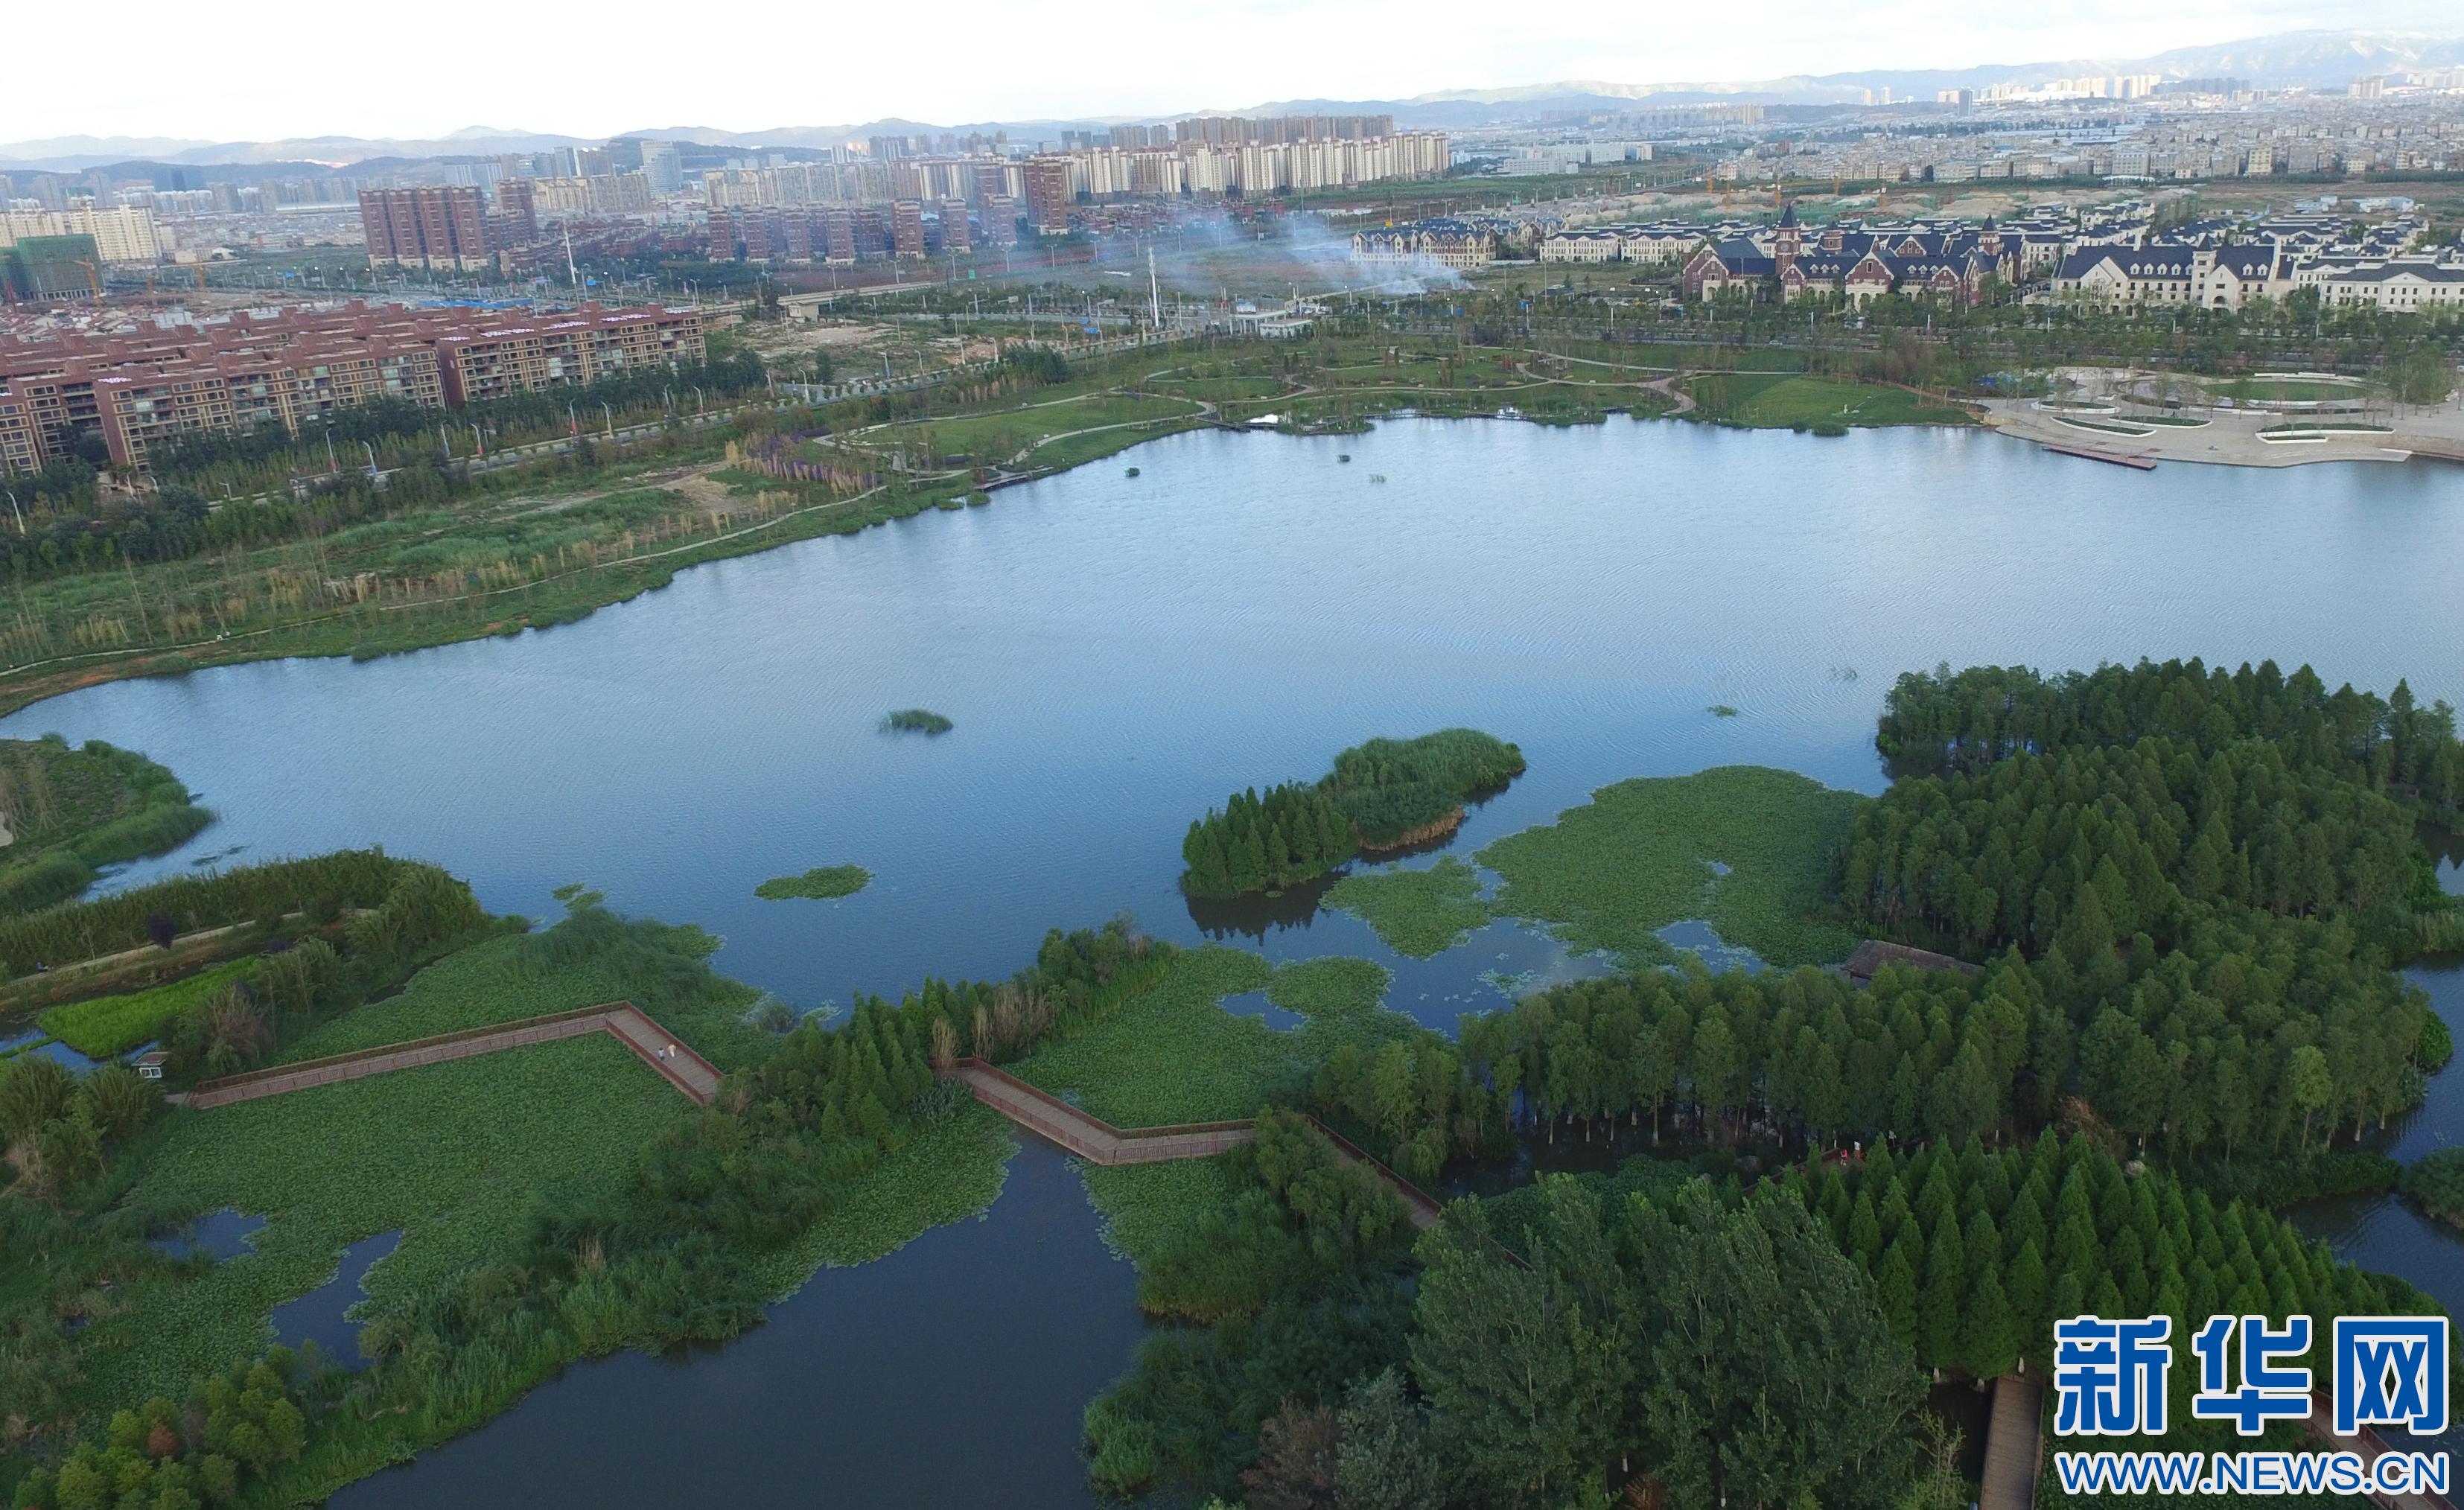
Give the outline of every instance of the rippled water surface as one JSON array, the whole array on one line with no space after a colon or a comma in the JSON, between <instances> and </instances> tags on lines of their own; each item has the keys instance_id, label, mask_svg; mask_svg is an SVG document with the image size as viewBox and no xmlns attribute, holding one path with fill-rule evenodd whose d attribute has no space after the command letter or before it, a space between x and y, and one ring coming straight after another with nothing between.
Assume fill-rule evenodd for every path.
<instances>
[{"instance_id":1,"label":"rippled water surface","mask_svg":"<svg viewBox=\"0 0 2464 1510\"><path fill-rule=\"evenodd\" d=\"M554 886L586 880L621 908L699 922L727 936L719 967L801 1004L1018 968L1047 927L1089 925L1124 908L1168 938L1231 937L1277 957L1358 952L1397 968L1396 1005L1436 1024L1503 999L1485 977L1548 980L1597 967L1511 925L1426 964L1397 960L1356 920L1308 905L1194 916L1174 888L1185 825L1230 789L1312 776L1361 737L1469 723L1522 744L1530 772L1471 816L1458 851L1547 819L1609 780L1756 761L1871 793L1883 785L1870 733L1893 676L1938 661L2078 667L2145 655L2313 662L2326 679L2464 702L2464 471L2417 465L2121 471L1980 433L1903 429L1824 439L1618 419L1585 429L1407 419L1341 439L1195 432L958 511L693 569L664 590L565 627L369 662L279 662L87 689L0 720L0 734L108 738L169 763L222 817L185 849L125 876L370 843L448 864L495 909L548 915ZM955 1387L1015 1377L1057 1352L1073 1368L1042 1455L953 1411L946 1434L885 1436L847 1358L891 1344L772 1326L704 1364L622 1359L579 1369L479 1433L345 1501L414 1503L458 1461L499 1464L533 1503L665 1503L687 1441L775 1454L924 1502L966 1498L964 1465L1018 1451L1001 1502L1067 1503L1083 1498L1067 1425L1094 1385L1123 1366L1136 1326L1127 1278L1091 1297L1087 1325L1029 1341L936 1328L957 1276L928 1244L991 1241L1016 1193L968 1236L935 1234L881 1264L818 1284L786 1309L860 1302ZM2410 1218L2385 1202L2335 1229L2346 1251L2456 1301L2457 1249L2373 1236ZM841 862L871 868L871 887L840 903L756 901L760 880ZM881 714L918 705L956 721L939 739L880 734ZM886 1475L888 1457L923 1452L949 1475L940 1489ZM729 1434L781 1399L798 1409L790 1435ZM2418 1135L2459 1135L2452 1071ZM1048 1240L1093 1243L1091 1217L1073 1194Z\"/></svg>"}]
</instances>

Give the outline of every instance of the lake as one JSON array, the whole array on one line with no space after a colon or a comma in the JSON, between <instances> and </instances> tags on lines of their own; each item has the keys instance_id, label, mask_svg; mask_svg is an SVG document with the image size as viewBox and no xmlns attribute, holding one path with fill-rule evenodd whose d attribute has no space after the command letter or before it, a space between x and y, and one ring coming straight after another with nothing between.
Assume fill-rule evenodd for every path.
<instances>
[{"instance_id":1,"label":"lake","mask_svg":"<svg viewBox=\"0 0 2464 1510\"><path fill-rule=\"evenodd\" d=\"M494 910L553 915L552 888L586 881L621 909L700 923L726 937L718 967L802 1007L1019 968L1048 926L1089 926L1126 908L1161 937L1243 941L1276 958L1358 953L1397 970L1393 1004L1438 1026L1505 999L1485 975L1545 981L1597 967L1508 924L1432 962L1398 961L1355 919L1309 908L1195 914L1175 888L1187 823L1234 789L1317 776L1345 745L1466 723L1521 744L1529 773L1470 816L1456 852L1548 819L1608 781L1749 761L1872 794L1884 784L1871 731L1894 676L1940 662L2079 667L2144 656L2313 663L2326 680L2464 702L2455 562L2464 559L2464 472L2427 465L2122 471L1971 430L1859 431L1838 440L1618 418L1591 428L1402 419L1348 438L1193 432L957 511L688 570L667 588L571 625L370 662L284 661L85 689L0 720L0 734L106 738L168 763L221 818L183 850L114 879L368 843L447 864ZM589 1424L649 1390L678 1434L720 1431L769 1367L728 1363L781 1329L775 1323L712 1362L592 1364L419 1468L354 1489L341 1502L366 1505L521 1442L532 1502L652 1504L666 1447L638 1428ZM787 1384L832 1463L913 1451L833 1401L839 1362L815 1354ZM921 1322L943 1302L931 1236L864 1273L865 1303ZM870 868L871 886L842 902L757 901L762 879L845 862ZM1126 1326L1090 1326L1066 1347L1096 1382L1123 1367L1136 1322L1125 1280L1104 1302ZM1006 1503L1086 1503L1073 1457L1020 1461ZM2456 1250L2374 1244L2378 1207L2340 1231L2349 1252L2436 1289L2411 1263ZM940 738L878 733L885 711L920 705L956 722ZM2442 1078L2420 1136L2457 1135L2454 1073ZM935 1360L943 1375L1028 1367L978 1349ZM850 1290L833 1274L781 1311ZM1074 1193L1067 1221L1093 1230Z\"/></svg>"}]
</instances>

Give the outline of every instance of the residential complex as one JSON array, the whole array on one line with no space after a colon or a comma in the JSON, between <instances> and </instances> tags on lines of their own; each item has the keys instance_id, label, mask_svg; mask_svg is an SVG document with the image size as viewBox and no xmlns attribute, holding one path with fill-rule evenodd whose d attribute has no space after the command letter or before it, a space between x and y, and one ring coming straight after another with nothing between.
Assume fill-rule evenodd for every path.
<instances>
[{"instance_id":1,"label":"residential complex","mask_svg":"<svg viewBox=\"0 0 2464 1510\"><path fill-rule=\"evenodd\" d=\"M2048 202L2008 218L1847 216L1820 226L1800 225L1793 204L1772 222L1609 224L1502 228L1500 241L1535 233L1542 263L1682 265L1681 288L1688 299L1733 292L1790 299L1828 294L1857 304L1882 294L1924 295L1967 304L1982 296L1989 281L2020 289L2029 299L2238 310L2252 297L2282 298L2310 288L2328 305L2366 304L2397 313L2464 307L2464 249L2426 247L2427 224L2402 196L2321 197L2280 208L2214 216L2159 229L2152 203L2139 199L2082 207ZM1393 246L1414 227L1355 237L1355 252L1375 255L1374 241Z\"/></svg>"},{"instance_id":2,"label":"residential complex","mask_svg":"<svg viewBox=\"0 0 2464 1510\"><path fill-rule=\"evenodd\" d=\"M155 263L163 252L152 208L141 206L101 207L89 197L72 200L64 210L45 209L30 200L0 208L0 251L5 251L23 238L91 236L101 263Z\"/></svg>"},{"instance_id":3,"label":"residential complex","mask_svg":"<svg viewBox=\"0 0 2464 1510\"><path fill-rule=\"evenodd\" d=\"M239 432L278 425L295 433L340 408L391 399L432 409L589 382L627 371L701 362L705 357L703 316L696 310L578 308L523 314L460 309L414 309L353 302L337 306L250 312L103 335L55 335L30 340L0 339L0 471L32 471L73 449L79 433L100 433L118 466L143 466L149 447L169 436L204 431Z\"/></svg>"}]
</instances>

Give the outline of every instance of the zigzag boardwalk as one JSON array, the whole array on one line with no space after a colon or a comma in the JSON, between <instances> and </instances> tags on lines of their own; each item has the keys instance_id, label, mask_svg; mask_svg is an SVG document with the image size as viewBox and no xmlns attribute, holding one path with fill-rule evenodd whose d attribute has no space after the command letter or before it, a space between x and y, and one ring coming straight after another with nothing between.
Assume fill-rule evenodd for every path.
<instances>
[{"instance_id":1,"label":"zigzag boardwalk","mask_svg":"<svg viewBox=\"0 0 2464 1510\"><path fill-rule=\"evenodd\" d=\"M1020 1126L1097 1165L1107 1166L1212 1156L1255 1138L1254 1119L1130 1129L1119 1128L979 1059L960 1058L939 1073L967 1085L976 1099ZM1436 1226L1443 1210L1438 1201L1313 1118L1310 1123L1331 1141L1345 1161L1364 1164L1397 1191L1417 1229Z\"/></svg>"},{"instance_id":2,"label":"zigzag boardwalk","mask_svg":"<svg viewBox=\"0 0 2464 1510\"><path fill-rule=\"evenodd\" d=\"M239 1074L202 1083L185 1098L186 1105L203 1109L439 1062L605 1031L615 1037L697 1106L710 1105L722 1079L720 1072L629 1002L618 1002L451 1033ZM673 1057L660 1057L672 1044Z\"/></svg>"}]
</instances>

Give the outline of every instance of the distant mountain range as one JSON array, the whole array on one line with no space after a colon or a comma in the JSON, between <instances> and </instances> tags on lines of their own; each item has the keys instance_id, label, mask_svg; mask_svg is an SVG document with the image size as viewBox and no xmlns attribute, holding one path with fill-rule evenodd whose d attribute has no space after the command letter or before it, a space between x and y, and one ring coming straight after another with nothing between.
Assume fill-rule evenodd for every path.
<instances>
[{"instance_id":1,"label":"distant mountain range","mask_svg":"<svg viewBox=\"0 0 2464 1510\"><path fill-rule=\"evenodd\" d=\"M1638 83L1571 80L1501 88L1443 90L1390 100L1292 99L1245 107L1185 111L1177 115L1392 114L1402 126L1456 129L1549 113L1631 110L1642 106L1721 101L1819 105L1858 102L1865 90L1888 89L1900 99L1930 100L1941 90L2117 74L2157 74L2168 78L2234 77L2260 88L2340 88L2357 76L2464 65L2464 32L2353 31L2295 32L2133 57L2097 57L1943 70L1884 70L1746 80ZM120 165L341 167L381 159L407 163L600 143L596 139L473 125L437 140L401 140L319 137L262 142L74 136L0 144L0 168L72 171ZM626 133L721 146L818 147L882 135L1007 131L1012 141L1052 140L1062 131L1176 117L1114 117L942 125L894 119L847 125L785 126L743 133L682 125Z\"/></svg>"}]
</instances>

